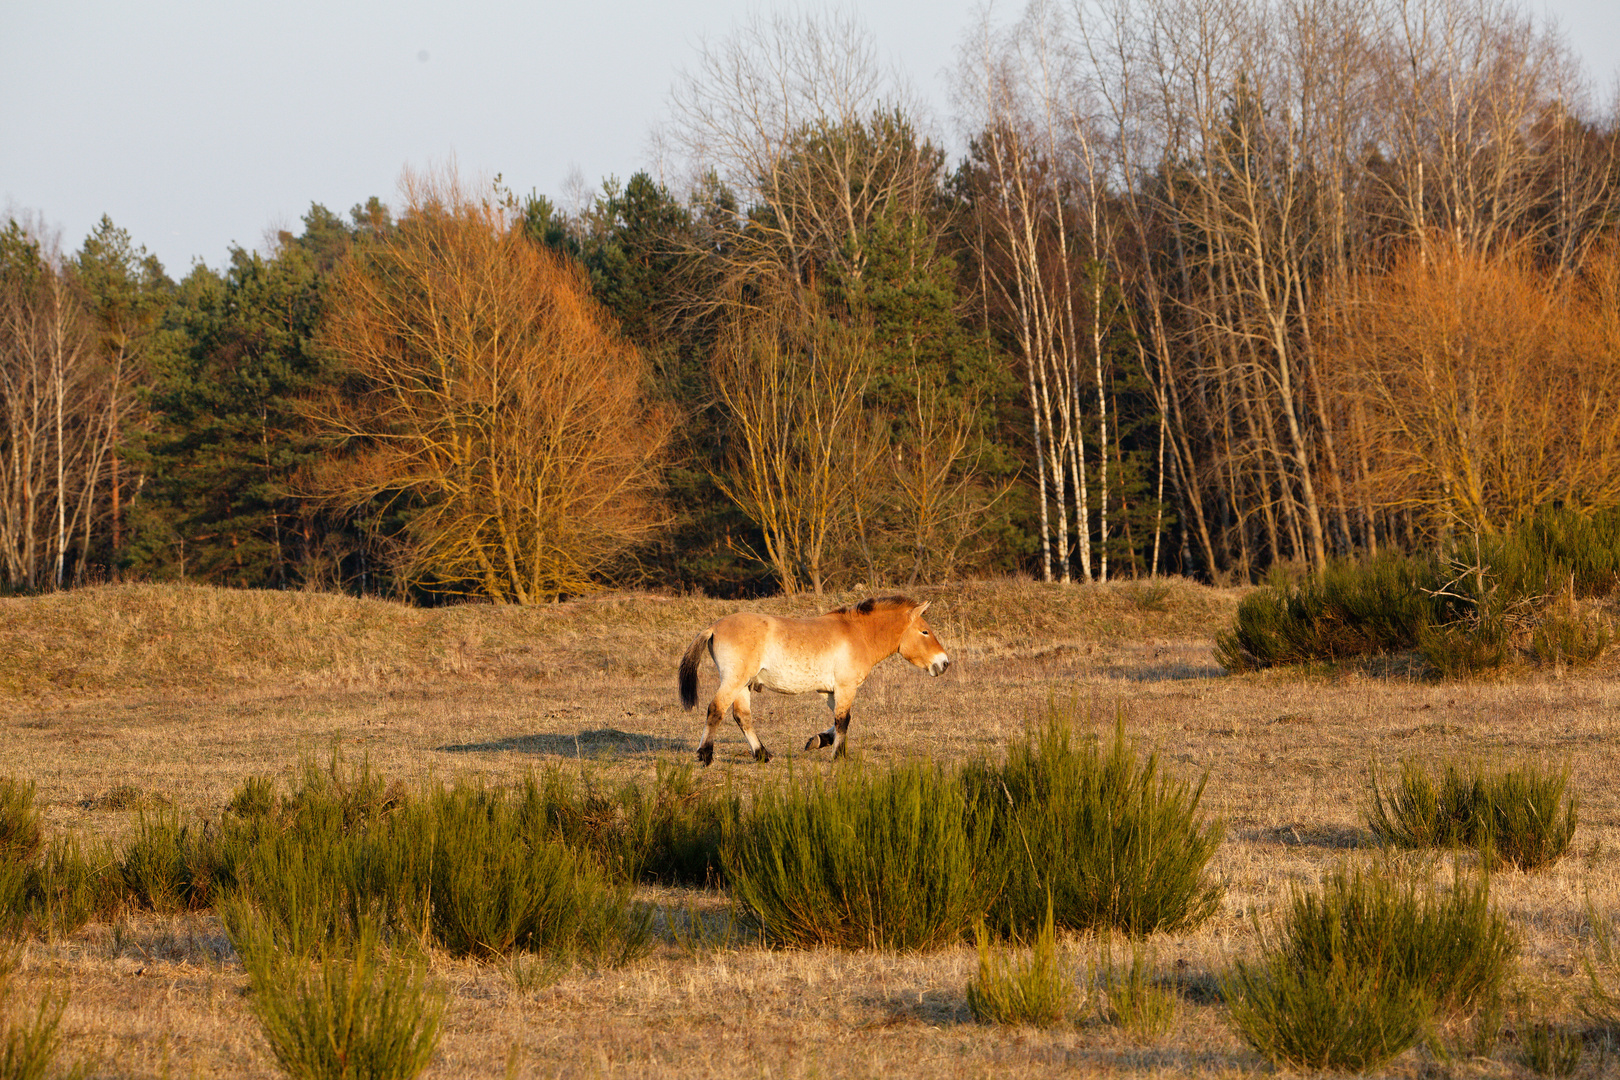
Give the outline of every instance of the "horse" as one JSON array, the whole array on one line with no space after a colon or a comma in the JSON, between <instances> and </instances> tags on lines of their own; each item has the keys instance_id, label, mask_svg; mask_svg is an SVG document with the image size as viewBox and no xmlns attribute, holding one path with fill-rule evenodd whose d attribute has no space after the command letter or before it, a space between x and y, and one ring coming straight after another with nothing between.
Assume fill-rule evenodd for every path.
<instances>
[{"instance_id":1,"label":"horse","mask_svg":"<svg viewBox=\"0 0 1620 1080\"><path fill-rule=\"evenodd\" d=\"M750 692L767 689L787 694L814 692L824 694L833 716L832 726L808 738L805 751L832 746L834 759L844 757L852 702L856 691L877 663L897 653L935 678L948 670L951 660L923 616L930 602L918 603L902 595L871 598L810 618L785 618L744 611L725 616L697 635L679 666L679 690L684 709L691 710L697 703L698 666L706 650L719 671L720 683L708 709L706 730L696 752L704 767L713 761L713 739L728 707L759 763L769 762L773 756L756 735L751 725Z\"/></svg>"}]
</instances>

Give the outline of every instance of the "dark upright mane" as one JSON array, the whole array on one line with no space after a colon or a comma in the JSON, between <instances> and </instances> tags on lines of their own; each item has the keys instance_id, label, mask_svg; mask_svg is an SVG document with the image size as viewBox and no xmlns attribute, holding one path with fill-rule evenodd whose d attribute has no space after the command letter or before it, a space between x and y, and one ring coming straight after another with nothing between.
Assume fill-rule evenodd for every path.
<instances>
[{"instance_id":1,"label":"dark upright mane","mask_svg":"<svg viewBox=\"0 0 1620 1080\"><path fill-rule=\"evenodd\" d=\"M901 607L909 608L916 606L916 602L903 595L891 595L887 596L867 598L855 604L834 609L830 614L852 614L868 615L879 609L889 609Z\"/></svg>"}]
</instances>

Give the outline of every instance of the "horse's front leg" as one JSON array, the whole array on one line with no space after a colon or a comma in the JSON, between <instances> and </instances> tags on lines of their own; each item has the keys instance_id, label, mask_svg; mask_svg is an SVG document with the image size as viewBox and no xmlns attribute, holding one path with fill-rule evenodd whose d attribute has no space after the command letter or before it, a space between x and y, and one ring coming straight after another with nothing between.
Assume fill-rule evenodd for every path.
<instances>
[{"instance_id":1,"label":"horse's front leg","mask_svg":"<svg viewBox=\"0 0 1620 1080\"><path fill-rule=\"evenodd\" d=\"M834 717L833 725L823 731L811 736L805 747L806 751L833 746L833 758L844 757L846 752L845 744L853 696L853 691L844 691L840 690L825 695L827 704Z\"/></svg>"}]
</instances>

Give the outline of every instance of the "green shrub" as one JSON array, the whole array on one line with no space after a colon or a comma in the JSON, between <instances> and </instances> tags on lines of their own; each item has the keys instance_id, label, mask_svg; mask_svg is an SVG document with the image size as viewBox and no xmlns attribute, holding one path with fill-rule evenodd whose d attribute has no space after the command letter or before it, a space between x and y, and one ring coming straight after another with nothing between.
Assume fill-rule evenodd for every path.
<instances>
[{"instance_id":1,"label":"green shrub","mask_svg":"<svg viewBox=\"0 0 1620 1080\"><path fill-rule=\"evenodd\" d=\"M143 811L137 822L135 837L124 851L120 867L125 887L133 900L158 912L171 912L192 906L194 877L188 851L189 827L181 824L177 815L171 812L149 817Z\"/></svg>"},{"instance_id":2,"label":"green shrub","mask_svg":"<svg viewBox=\"0 0 1620 1080\"><path fill-rule=\"evenodd\" d=\"M601 790L587 780L554 766L539 777L529 774L522 790L523 813L551 838L591 854L604 869L623 881L653 880L671 883L706 884L713 881L721 871L720 848L726 826L738 818L740 802L729 790L721 796L698 786L692 765L658 761L651 793L644 784L629 780L610 792Z\"/></svg>"},{"instance_id":3,"label":"green shrub","mask_svg":"<svg viewBox=\"0 0 1620 1080\"><path fill-rule=\"evenodd\" d=\"M35 792L34 784L7 777L0 777L0 864L25 864L31 861L43 843L43 835L40 815L33 805Z\"/></svg>"},{"instance_id":4,"label":"green shrub","mask_svg":"<svg viewBox=\"0 0 1620 1080\"><path fill-rule=\"evenodd\" d=\"M1059 927L1076 930L1117 929L1133 936L1195 929L1218 910L1225 888L1205 872L1221 840L1221 824L1205 822L1199 807L1206 776L1193 785L1160 776L1157 754L1140 759L1120 717L1106 749L1090 741L1077 748L1070 741L1076 713L1073 704L1049 704L1044 730L1009 746L1004 766L977 763L963 773L970 803L976 807L975 828L1001 860L1006 883L992 912L994 925L1004 933L1021 937L1036 931L1050 895Z\"/></svg>"},{"instance_id":5,"label":"green shrub","mask_svg":"<svg viewBox=\"0 0 1620 1080\"><path fill-rule=\"evenodd\" d=\"M431 924L435 941L456 955L495 956L517 949L557 956L583 955L619 963L645 951L651 940L651 910L632 903L627 885L611 886L603 871L566 846L524 830L520 804L478 788L460 785L436 792L404 816L393 836L400 842L425 845L429 852L420 894L431 901Z\"/></svg>"},{"instance_id":6,"label":"green shrub","mask_svg":"<svg viewBox=\"0 0 1620 1080\"><path fill-rule=\"evenodd\" d=\"M468 785L411 792L384 783L364 769L351 771L336 767L306 771L305 784L290 798L278 801L244 789L243 803L265 811L228 819L194 847L204 849L216 890L228 883L254 904L267 933L295 955L342 948L366 921L456 954L490 958L518 949L544 952L549 956L619 963L648 949L651 937L651 911L630 901L628 884L613 885L590 857L546 838L529 793L511 794Z\"/></svg>"},{"instance_id":7,"label":"green shrub","mask_svg":"<svg viewBox=\"0 0 1620 1080\"><path fill-rule=\"evenodd\" d=\"M1585 663L1603 652L1611 633L1603 622L1573 614L1575 601L1608 596L1620 588L1620 509L1587 514L1548 507L1514 528L1496 534L1461 537L1423 555L1386 554L1366 560L1334 562L1313 577L1293 581L1279 575L1241 601L1233 626L1217 635L1216 658L1231 671L1248 671L1275 665L1339 660L1416 650L1439 675L1462 676L1493 670L1513 660L1525 644L1514 627L1539 624L1527 643L1530 656L1547 663Z\"/></svg>"},{"instance_id":8,"label":"green shrub","mask_svg":"<svg viewBox=\"0 0 1620 1080\"><path fill-rule=\"evenodd\" d=\"M1494 1007L1517 958L1518 944L1505 918L1490 908L1487 875L1469 882L1458 876L1441 896L1424 883L1398 879L1385 868L1341 868L1328 875L1319 894L1296 892L1281 925L1277 943L1256 963L1236 963L1223 981L1233 1020L1241 1035L1270 1060L1304 1068L1362 1070L1374 1068L1413 1045L1423 1034L1434 1010L1460 1015Z\"/></svg>"},{"instance_id":9,"label":"green shrub","mask_svg":"<svg viewBox=\"0 0 1620 1080\"><path fill-rule=\"evenodd\" d=\"M990 933L981 921L975 928L978 956L978 972L967 988L966 994L970 1012L981 1023L1028 1024L1042 1028L1057 1023L1068 1014L1075 989L1073 980L1065 970L1057 954L1052 912L1049 906L1046 921L1034 938L1028 959L1013 959L992 946Z\"/></svg>"},{"instance_id":10,"label":"green shrub","mask_svg":"<svg viewBox=\"0 0 1620 1080\"><path fill-rule=\"evenodd\" d=\"M1501 668L1509 659L1510 653L1506 623L1500 619L1487 619L1482 621L1471 620L1424 628L1418 639L1417 650L1428 665L1439 675L1446 678L1458 678L1476 675Z\"/></svg>"},{"instance_id":11,"label":"green shrub","mask_svg":"<svg viewBox=\"0 0 1620 1080\"><path fill-rule=\"evenodd\" d=\"M1537 661L1545 665L1583 666L1597 660L1611 643L1612 635L1609 627L1595 618L1577 612L1570 608L1562 608L1545 613L1532 634L1531 650Z\"/></svg>"},{"instance_id":12,"label":"green shrub","mask_svg":"<svg viewBox=\"0 0 1620 1080\"><path fill-rule=\"evenodd\" d=\"M1271 1062L1300 1069L1366 1072L1377 1068L1417 1043L1425 1033L1431 1007L1420 991L1385 972L1372 976L1343 962L1324 969L1295 966L1284 955L1272 954L1255 964L1237 963L1224 979L1223 989L1233 1023L1241 1037Z\"/></svg>"},{"instance_id":13,"label":"green shrub","mask_svg":"<svg viewBox=\"0 0 1620 1080\"><path fill-rule=\"evenodd\" d=\"M227 811L241 818L254 819L269 817L281 806L275 790L275 780L270 776L254 775L245 778L225 807Z\"/></svg>"},{"instance_id":14,"label":"green shrub","mask_svg":"<svg viewBox=\"0 0 1620 1080\"><path fill-rule=\"evenodd\" d=\"M111 911L123 895L116 878L83 856L77 840L69 836L51 839L29 863L0 861L0 938L31 934L43 937L58 937L76 932L97 915Z\"/></svg>"},{"instance_id":15,"label":"green shrub","mask_svg":"<svg viewBox=\"0 0 1620 1080\"><path fill-rule=\"evenodd\" d=\"M1402 761L1400 781L1386 792L1380 787L1376 765L1370 767L1371 802L1366 817L1369 829L1384 843L1408 848L1464 846L1491 852L1494 860L1529 872L1553 864L1567 852L1577 824L1577 799L1566 796L1570 771L1568 764L1558 773L1544 772L1530 763L1493 772L1477 763L1467 768L1448 762L1437 785L1417 760Z\"/></svg>"},{"instance_id":16,"label":"green shrub","mask_svg":"<svg viewBox=\"0 0 1620 1080\"><path fill-rule=\"evenodd\" d=\"M1231 629L1217 634L1216 658L1229 671L1247 671L1277 665L1353 658L1414 648L1424 630L1440 620L1440 608L1430 595L1436 584L1430 561L1392 553L1362 562L1334 561L1318 577L1292 582L1279 577L1243 598Z\"/></svg>"},{"instance_id":17,"label":"green shrub","mask_svg":"<svg viewBox=\"0 0 1620 1080\"><path fill-rule=\"evenodd\" d=\"M420 964L385 957L374 922L362 920L347 951L325 943L312 954L287 951L249 903L232 901L222 905L228 931L250 977L253 993L251 1004L275 1059L285 1073L300 1080L411 1080L425 1069L437 1047L446 998L443 990L431 984Z\"/></svg>"},{"instance_id":18,"label":"green shrub","mask_svg":"<svg viewBox=\"0 0 1620 1080\"><path fill-rule=\"evenodd\" d=\"M751 812L728 834L722 854L733 898L759 922L767 938L788 945L919 950L963 940L1001 886L989 847L989 830L970 831L968 817L973 808L957 778L934 765L912 762L877 771L846 766L833 777L758 791Z\"/></svg>"}]
</instances>

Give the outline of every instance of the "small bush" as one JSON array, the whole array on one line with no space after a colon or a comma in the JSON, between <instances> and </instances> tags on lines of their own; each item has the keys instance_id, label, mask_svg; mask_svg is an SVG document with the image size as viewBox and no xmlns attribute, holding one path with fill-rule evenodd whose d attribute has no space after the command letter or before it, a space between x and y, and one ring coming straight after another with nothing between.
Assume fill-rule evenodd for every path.
<instances>
[{"instance_id":1,"label":"small bush","mask_svg":"<svg viewBox=\"0 0 1620 1080\"><path fill-rule=\"evenodd\" d=\"M1369 828L1382 843L1409 848L1463 846L1491 852L1494 860L1529 872L1552 864L1568 851L1577 823L1577 799L1566 796L1570 771L1568 764L1559 773L1547 773L1530 764L1491 772L1479 763L1467 768L1447 763L1438 785L1419 762L1408 760L1402 763L1400 781L1386 792L1380 787L1376 765L1370 767L1371 801L1366 817Z\"/></svg>"},{"instance_id":2,"label":"small bush","mask_svg":"<svg viewBox=\"0 0 1620 1080\"><path fill-rule=\"evenodd\" d=\"M136 835L124 852L120 867L125 887L133 900L160 913L174 912L192 906L195 879L189 850L190 828L180 823L178 815L168 812L149 818L143 811L137 823Z\"/></svg>"},{"instance_id":3,"label":"small bush","mask_svg":"<svg viewBox=\"0 0 1620 1080\"><path fill-rule=\"evenodd\" d=\"M1532 634L1531 650L1537 661L1544 665L1561 666L1583 666L1597 660L1611 643L1612 637L1609 627L1596 619L1565 608L1546 613Z\"/></svg>"},{"instance_id":4,"label":"small bush","mask_svg":"<svg viewBox=\"0 0 1620 1080\"><path fill-rule=\"evenodd\" d=\"M1446 678L1458 678L1477 675L1501 668L1509 659L1510 649L1506 624L1498 618L1480 621L1472 620L1424 628L1418 638L1417 651L1437 674Z\"/></svg>"},{"instance_id":5,"label":"small bush","mask_svg":"<svg viewBox=\"0 0 1620 1080\"><path fill-rule=\"evenodd\" d=\"M59 837L46 844L29 863L0 861L0 938L30 934L46 937L58 937L76 932L98 914L112 910L123 894L118 882L99 866L84 858L76 838Z\"/></svg>"},{"instance_id":6,"label":"small bush","mask_svg":"<svg viewBox=\"0 0 1620 1080\"><path fill-rule=\"evenodd\" d=\"M1324 969L1295 966L1284 955L1272 954L1256 964L1237 963L1225 978L1223 988L1233 1023L1243 1039L1273 1063L1301 1069L1364 1072L1374 1070L1418 1043L1426 1028L1431 1007L1420 991L1385 972L1374 977L1343 962Z\"/></svg>"},{"instance_id":7,"label":"small bush","mask_svg":"<svg viewBox=\"0 0 1620 1080\"><path fill-rule=\"evenodd\" d=\"M425 1069L437 1047L446 998L443 989L431 985L421 965L384 957L375 924L362 920L348 951L324 945L313 955L287 952L251 905L235 900L224 905L226 927L250 977L253 991L251 1005L279 1067L296 1080L411 1080Z\"/></svg>"},{"instance_id":8,"label":"small bush","mask_svg":"<svg viewBox=\"0 0 1620 1080\"><path fill-rule=\"evenodd\" d=\"M651 911L631 902L628 884L613 885L590 857L544 837L544 818L535 812L531 792L517 796L468 785L411 792L383 782L365 769L334 767L306 770L305 784L288 799L276 800L245 785L240 803L254 812L235 815L191 845L217 891L230 887L255 904L258 919L284 948L299 955L345 947L366 921L458 955L493 958L516 949L616 963L641 954L651 945Z\"/></svg>"},{"instance_id":9,"label":"small bush","mask_svg":"<svg viewBox=\"0 0 1620 1080\"><path fill-rule=\"evenodd\" d=\"M1488 877L1482 875L1471 883L1458 876L1443 896L1433 895L1426 883L1397 880L1387 869L1340 869L1328 875L1319 894L1296 892L1282 923L1279 943L1254 964L1237 963L1224 981L1234 1023L1244 1038L1269 1059L1305 1068L1372 1069L1418 1041L1436 1009L1456 1015L1493 1008L1516 961L1518 944L1506 920L1489 907Z\"/></svg>"},{"instance_id":10,"label":"small bush","mask_svg":"<svg viewBox=\"0 0 1620 1080\"><path fill-rule=\"evenodd\" d=\"M226 811L242 818L255 819L268 817L277 811L280 803L275 790L275 782L272 777L255 775L246 778L227 803Z\"/></svg>"},{"instance_id":11,"label":"small bush","mask_svg":"<svg viewBox=\"0 0 1620 1080\"><path fill-rule=\"evenodd\" d=\"M1050 704L1045 728L1034 737L1011 744L1003 767L980 763L963 773L969 800L976 808L975 826L1002 862L1006 883L995 911L996 928L1015 937L1036 931L1050 895L1059 927L1076 930L1113 929L1134 935L1191 930L1217 912L1225 888L1205 871L1221 840L1221 824L1204 822L1199 806L1206 776L1193 785L1161 777L1156 753L1140 759L1119 718L1106 750L1091 741L1076 749L1071 740L1074 706Z\"/></svg>"},{"instance_id":12,"label":"small bush","mask_svg":"<svg viewBox=\"0 0 1620 1080\"><path fill-rule=\"evenodd\" d=\"M932 764L908 763L879 772L847 767L833 777L758 791L752 810L727 838L722 855L733 898L759 922L767 938L788 945L919 950L963 940L1001 886L990 851L988 830L969 831L970 804L958 779Z\"/></svg>"},{"instance_id":13,"label":"small bush","mask_svg":"<svg viewBox=\"0 0 1620 1080\"><path fill-rule=\"evenodd\" d=\"M1427 560L1399 555L1386 555L1362 562L1334 561L1317 577L1294 582L1278 577L1242 600L1232 628L1216 635L1216 659L1230 671L1248 671L1276 665L1348 659L1415 648L1423 632L1443 618L1431 595L1435 587L1434 568Z\"/></svg>"},{"instance_id":14,"label":"small bush","mask_svg":"<svg viewBox=\"0 0 1620 1080\"><path fill-rule=\"evenodd\" d=\"M1028 1024L1039 1027L1052 1026L1068 1015L1075 988L1073 980L1065 970L1057 954L1054 926L1050 906L1046 921L1033 940L1028 959L1012 959L992 946L990 933L982 922L975 927L978 956L977 977L969 983L966 993L969 1008L975 1019L983 1023L1008 1024Z\"/></svg>"},{"instance_id":15,"label":"small bush","mask_svg":"<svg viewBox=\"0 0 1620 1080\"><path fill-rule=\"evenodd\" d=\"M1105 939L1099 971L1099 977L1108 1007L1108 1020L1142 1042L1155 1041L1167 1032L1174 1020L1178 998L1174 991L1154 983L1150 977L1151 966L1146 950L1140 941L1132 941L1131 962L1128 968L1119 968L1114 964L1110 945Z\"/></svg>"}]
</instances>

